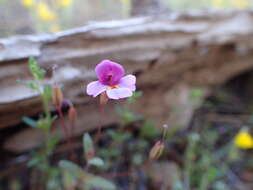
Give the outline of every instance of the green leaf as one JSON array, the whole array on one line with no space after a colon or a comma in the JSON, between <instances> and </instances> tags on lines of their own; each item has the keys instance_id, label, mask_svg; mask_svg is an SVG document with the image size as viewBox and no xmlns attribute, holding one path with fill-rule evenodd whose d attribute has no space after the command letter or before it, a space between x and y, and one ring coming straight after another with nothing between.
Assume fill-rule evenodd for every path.
<instances>
[{"instance_id":1,"label":"green leaf","mask_svg":"<svg viewBox=\"0 0 253 190\"><path fill-rule=\"evenodd\" d=\"M142 95L143 94L142 91L137 91L132 93L134 94L126 100L129 102L127 103L131 104L136 102L138 98L140 98Z\"/></svg>"},{"instance_id":2,"label":"green leaf","mask_svg":"<svg viewBox=\"0 0 253 190\"><path fill-rule=\"evenodd\" d=\"M100 156L108 158L111 157L118 157L120 153L120 150L119 149L111 148L107 149L109 148L101 148L97 151L99 151L99 155L102 155Z\"/></svg>"},{"instance_id":3,"label":"green leaf","mask_svg":"<svg viewBox=\"0 0 253 190\"><path fill-rule=\"evenodd\" d=\"M38 88L35 82L33 81L27 81L29 82L25 82L25 85L30 88L34 90L38 90Z\"/></svg>"},{"instance_id":4,"label":"green leaf","mask_svg":"<svg viewBox=\"0 0 253 190\"><path fill-rule=\"evenodd\" d=\"M121 116L122 116L124 111L123 111L122 107L121 107L117 105L116 104L115 109L116 113ZM252 116L252 118L253 118L253 117Z\"/></svg>"},{"instance_id":5,"label":"green leaf","mask_svg":"<svg viewBox=\"0 0 253 190\"><path fill-rule=\"evenodd\" d=\"M58 120L58 116L57 115L53 115L55 116L52 116L51 120L52 122L56 120L57 118Z\"/></svg>"},{"instance_id":6,"label":"green leaf","mask_svg":"<svg viewBox=\"0 0 253 190\"><path fill-rule=\"evenodd\" d=\"M51 124L51 119L49 118L40 118L37 122L37 128L44 130L48 130L50 128Z\"/></svg>"},{"instance_id":7,"label":"green leaf","mask_svg":"<svg viewBox=\"0 0 253 190\"><path fill-rule=\"evenodd\" d=\"M136 154L133 155L132 160L133 164L136 166L141 165L142 162L143 164L143 158L141 154L136 153Z\"/></svg>"},{"instance_id":8,"label":"green leaf","mask_svg":"<svg viewBox=\"0 0 253 190\"><path fill-rule=\"evenodd\" d=\"M158 128L156 128L153 122L149 121L145 121L141 128L140 127L141 131L140 133L142 137L154 137L158 135L159 133L159 132Z\"/></svg>"},{"instance_id":9,"label":"green leaf","mask_svg":"<svg viewBox=\"0 0 253 190\"><path fill-rule=\"evenodd\" d=\"M22 118L23 122L24 122L31 127L32 127L36 128L37 126L37 121L34 120L28 117L24 117Z\"/></svg>"},{"instance_id":10,"label":"green leaf","mask_svg":"<svg viewBox=\"0 0 253 190\"><path fill-rule=\"evenodd\" d=\"M204 90L201 88L192 88L190 94L192 99L195 99L200 98L204 96Z\"/></svg>"},{"instance_id":11,"label":"green leaf","mask_svg":"<svg viewBox=\"0 0 253 190\"><path fill-rule=\"evenodd\" d=\"M37 156L35 157L34 157L30 160L28 161L27 166L28 167L33 167L39 164L43 159L43 157Z\"/></svg>"},{"instance_id":12,"label":"green leaf","mask_svg":"<svg viewBox=\"0 0 253 190\"><path fill-rule=\"evenodd\" d=\"M47 84L43 86L43 94L48 101L52 96L52 90L51 85Z\"/></svg>"},{"instance_id":13,"label":"green leaf","mask_svg":"<svg viewBox=\"0 0 253 190\"><path fill-rule=\"evenodd\" d=\"M140 115L138 115L127 110L126 109L122 115L122 119L127 123L129 123L141 120L144 118Z\"/></svg>"},{"instance_id":14,"label":"green leaf","mask_svg":"<svg viewBox=\"0 0 253 190\"><path fill-rule=\"evenodd\" d=\"M222 181L218 181L213 184L215 185L213 185L215 190L229 190L230 188Z\"/></svg>"},{"instance_id":15,"label":"green leaf","mask_svg":"<svg viewBox=\"0 0 253 190\"><path fill-rule=\"evenodd\" d=\"M40 80L44 78L45 76L45 72L46 74L45 70L40 68L36 60L32 57L30 58L29 59L28 63L30 71L33 75L36 80Z\"/></svg>"},{"instance_id":16,"label":"green leaf","mask_svg":"<svg viewBox=\"0 0 253 190\"><path fill-rule=\"evenodd\" d=\"M31 159L28 161L27 166L30 167L35 167L41 170L46 170L44 169L48 167L49 166L44 163L46 162L44 162L47 157L47 155L45 154L38 154L34 153L31 155L33 155Z\"/></svg>"},{"instance_id":17,"label":"green leaf","mask_svg":"<svg viewBox=\"0 0 253 190\"><path fill-rule=\"evenodd\" d=\"M62 185L59 179L60 175L59 177L60 172L59 174L59 169L57 168L52 168L52 166L49 170L49 175L48 180L46 186L47 190L58 190L62 189Z\"/></svg>"},{"instance_id":18,"label":"green leaf","mask_svg":"<svg viewBox=\"0 0 253 190\"><path fill-rule=\"evenodd\" d=\"M39 89L35 81L27 81L17 80L17 83L24 85L29 88L33 89L34 90L38 90Z\"/></svg>"},{"instance_id":19,"label":"green leaf","mask_svg":"<svg viewBox=\"0 0 253 190\"><path fill-rule=\"evenodd\" d=\"M139 115L136 114L131 112L127 107L123 109L122 107L116 105L115 108L116 113L127 123L132 123L130 122L138 121L143 119L143 116Z\"/></svg>"},{"instance_id":20,"label":"green leaf","mask_svg":"<svg viewBox=\"0 0 253 190\"><path fill-rule=\"evenodd\" d=\"M39 68L38 67L36 60L32 57L30 57L28 61L29 67L31 73L36 73Z\"/></svg>"},{"instance_id":21,"label":"green leaf","mask_svg":"<svg viewBox=\"0 0 253 190\"><path fill-rule=\"evenodd\" d=\"M108 190L112 190L116 189L115 185L105 179L101 178L102 177L97 177L93 175L85 173L79 166L71 162L66 160L63 160L59 162L59 166L62 172L63 176L63 182L66 188L67 187L71 187L75 185L77 181L81 180L83 184L84 187L87 188L87 186L94 188L102 188Z\"/></svg>"},{"instance_id":22,"label":"green leaf","mask_svg":"<svg viewBox=\"0 0 253 190\"><path fill-rule=\"evenodd\" d=\"M79 166L72 162L66 160L62 160L59 162L59 166L63 177L63 182L64 186L66 189L70 189L70 187L72 187L76 185L78 181L82 179L84 181L85 181L87 176L83 169L79 167Z\"/></svg>"},{"instance_id":23,"label":"green leaf","mask_svg":"<svg viewBox=\"0 0 253 190\"><path fill-rule=\"evenodd\" d=\"M86 178L85 185L87 185L93 188L99 188L109 190L115 190L116 188L116 186L114 184L107 180L103 178L94 176L88 176L90 177Z\"/></svg>"},{"instance_id":24,"label":"green leaf","mask_svg":"<svg viewBox=\"0 0 253 190\"><path fill-rule=\"evenodd\" d=\"M72 162L66 160L62 160L59 162L59 166L61 170L69 173L75 178L77 179L84 174L84 172L79 166Z\"/></svg>"},{"instance_id":25,"label":"green leaf","mask_svg":"<svg viewBox=\"0 0 253 190\"><path fill-rule=\"evenodd\" d=\"M86 156L89 155L90 152L94 152L94 149L93 142L89 134L87 133L85 133L83 137L83 145L87 161L89 158L89 157Z\"/></svg>"},{"instance_id":26,"label":"green leaf","mask_svg":"<svg viewBox=\"0 0 253 190\"><path fill-rule=\"evenodd\" d=\"M51 153L53 150L59 142L60 140L60 135L56 134L57 135L52 136L49 141L48 144L48 148Z\"/></svg>"},{"instance_id":27,"label":"green leaf","mask_svg":"<svg viewBox=\"0 0 253 190\"><path fill-rule=\"evenodd\" d=\"M217 177L219 173L218 169L214 168L210 168L207 172L208 176L207 174L208 180L208 181L213 182Z\"/></svg>"},{"instance_id":28,"label":"green leaf","mask_svg":"<svg viewBox=\"0 0 253 190\"><path fill-rule=\"evenodd\" d=\"M99 166L97 167L102 166L104 165L104 161L100 158L99 157L95 157L91 159L88 161L89 166L90 165Z\"/></svg>"},{"instance_id":29,"label":"green leaf","mask_svg":"<svg viewBox=\"0 0 253 190\"><path fill-rule=\"evenodd\" d=\"M77 179L70 173L66 171L62 171L62 174L63 184L65 188L66 189L70 189L76 185L77 181Z\"/></svg>"}]
</instances>

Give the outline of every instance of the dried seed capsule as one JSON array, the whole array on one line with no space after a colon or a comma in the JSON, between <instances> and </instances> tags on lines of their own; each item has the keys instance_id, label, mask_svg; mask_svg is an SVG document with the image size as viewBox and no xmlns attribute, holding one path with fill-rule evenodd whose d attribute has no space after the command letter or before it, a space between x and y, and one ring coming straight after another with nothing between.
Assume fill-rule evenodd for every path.
<instances>
[{"instance_id":1,"label":"dried seed capsule","mask_svg":"<svg viewBox=\"0 0 253 190\"><path fill-rule=\"evenodd\" d=\"M164 148L164 143L162 141L158 141L152 148L149 154L149 159L154 160L159 158L163 152Z\"/></svg>"},{"instance_id":2,"label":"dried seed capsule","mask_svg":"<svg viewBox=\"0 0 253 190\"><path fill-rule=\"evenodd\" d=\"M61 108L63 100L63 96L61 88L57 85L55 85L54 87L53 85L52 92L53 103L56 107Z\"/></svg>"}]
</instances>

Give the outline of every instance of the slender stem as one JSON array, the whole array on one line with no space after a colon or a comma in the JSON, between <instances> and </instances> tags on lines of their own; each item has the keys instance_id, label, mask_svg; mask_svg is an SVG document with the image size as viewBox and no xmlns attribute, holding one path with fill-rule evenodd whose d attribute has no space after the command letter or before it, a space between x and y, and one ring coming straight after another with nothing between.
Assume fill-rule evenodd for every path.
<instances>
[{"instance_id":1,"label":"slender stem","mask_svg":"<svg viewBox=\"0 0 253 190\"><path fill-rule=\"evenodd\" d=\"M124 171L115 173L103 173L99 175L102 177L115 177L126 176L143 169L147 167L155 160L151 159L148 159L150 160L146 160L142 165L138 167L132 168L129 170ZM105 105L104 104L100 104L99 111L100 109L100 122L98 128L98 133L95 138L95 143L97 143L101 137L102 124L103 122L105 111L104 113L105 109ZM85 166L88 168L88 165Z\"/></svg>"},{"instance_id":2,"label":"slender stem","mask_svg":"<svg viewBox=\"0 0 253 190\"><path fill-rule=\"evenodd\" d=\"M208 188L209 183L208 174L209 173L205 172L201 179L201 181L200 185L199 190L207 190Z\"/></svg>"},{"instance_id":3,"label":"slender stem","mask_svg":"<svg viewBox=\"0 0 253 190\"><path fill-rule=\"evenodd\" d=\"M168 135L167 136L168 132L166 131L169 131L165 128L164 127L163 132L162 141L165 141L166 140Z\"/></svg>"},{"instance_id":4,"label":"slender stem","mask_svg":"<svg viewBox=\"0 0 253 190\"><path fill-rule=\"evenodd\" d=\"M36 78L35 80L36 86L37 86L37 90L39 93L41 97L44 111L45 114L47 119L50 119L51 118L51 114L49 108L49 103L48 98L47 98L45 93L44 90L41 90L40 87L41 86L40 81L39 82Z\"/></svg>"},{"instance_id":5,"label":"slender stem","mask_svg":"<svg viewBox=\"0 0 253 190\"><path fill-rule=\"evenodd\" d=\"M194 157L194 153L197 141L198 141L198 136L197 136L194 134L190 134L188 138L188 145L186 150L185 159L185 163L184 180L184 188L185 190L189 190L190 189L190 185L192 168L192 164Z\"/></svg>"},{"instance_id":6,"label":"slender stem","mask_svg":"<svg viewBox=\"0 0 253 190\"><path fill-rule=\"evenodd\" d=\"M46 156L46 157L43 161L45 166L45 170L43 172L45 173L42 178L42 179L44 182L44 184L48 184L47 183L49 179L49 175L48 171L49 165L50 147L50 138L51 120L51 115L49 107L49 101L47 96L44 91L39 88L38 87L38 91L40 94L42 101L43 108L45 116L46 125L43 129L43 130L45 137L45 144L44 151L43 151ZM36 82L39 87L39 81L36 81Z\"/></svg>"},{"instance_id":7,"label":"slender stem","mask_svg":"<svg viewBox=\"0 0 253 190\"><path fill-rule=\"evenodd\" d=\"M69 146L72 146L73 144L74 131L75 127L75 122L73 119L70 123L69 136L70 134ZM76 162L77 159L74 149L71 149L70 157L70 161L71 160L74 162Z\"/></svg>"},{"instance_id":8,"label":"slender stem","mask_svg":"<svg viewBox=\"0 0 253 190\"><path fill-rule=\"evenodd\" d=\"M99 107L100 118L98 128L98 132L95 138L95 144L100 140L102 132L102 125L104 118L104 116L105 112L104 114L105 106L104 104L100 104Z\"/></svg>"},{"instance_id":9,"label":"slender stem","mask_svg":"<svg viewBox=\"0 0 253 190\"><path fill-rule=\"evenodd\" d=\"M57 110L60 117L60 121L64 131L64 135L66 139L67 143L67 146L70 147L71 145L70 136L71 134L69 132L67 125L66 125L64 116L62 110L60 106L57 106ZM69 159L73 161L74 161L74 153L72 148L70 155L69 154Z\"/></svg>"},{"instance_id":10,"label":"slender stem","mask_svg":"<svg viewBox=\"0 0 253 190\"><path fill-rule=\"evenodd\" d=\"M67 140L69 136L68 134L68 130L66 125L65 122L64 116L62 110L60 106L57 106L57 111L59 115L61 124L63 128L65 137Z\"/></svg>"}]
</instances>

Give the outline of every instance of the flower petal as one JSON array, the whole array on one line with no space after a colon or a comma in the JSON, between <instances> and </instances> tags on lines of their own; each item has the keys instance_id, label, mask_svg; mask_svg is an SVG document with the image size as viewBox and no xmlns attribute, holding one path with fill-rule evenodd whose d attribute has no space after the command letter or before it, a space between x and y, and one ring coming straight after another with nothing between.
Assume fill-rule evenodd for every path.
<instances>
[{"instance_id":1,"label":"flower petal","mask_svg":"<svg viewBox=\"0 0 253 190\"><path fill-rule=\"evenodd\" d=\"M92 95L94 97L98 96L100 94L105 91L106 91L107 87L107 86L102 84L98 81L94 81L90 83L87 85L87 87L86 91L88 95Z\"/></svg>"},{"instance_id":2,"label":"flower petal","mask_svg":"<svg viewBox=\"0 0 253 190\"><path fill-rule=\"evenodd\" d=\"M106 91L107 95L110 99L119 99L124 98L131 97L133 93L132 92L129 88L112 88L114 89L109 89Z\"/></svg>"},{"instance_id":3,"label":"flower petal","mask_svg":"<svg viewBox=\"0 0 253 190\"><path fill-rule=\"evenodd\" d=\"M95 69L96 73L97 76L100 82L105 85L116 85L119 81L124 75L124 69L120 64L113 62L109 60L105 60L103 61L97 65Z\"/></svg>"},{"instance_id":4,"label":"flower petal","mask_svg":"<svg viewBox=\"0 0 253 190\"><path fill-rule=\"evenodd\" d=\"M128 88L133 91L137 90L136 89L136 85L135 87L136 81L136 77L133 75L128 75L122 78L121 79L119 82L118 86L120 86L122 88Z\"/></svg>"}]
</instances>

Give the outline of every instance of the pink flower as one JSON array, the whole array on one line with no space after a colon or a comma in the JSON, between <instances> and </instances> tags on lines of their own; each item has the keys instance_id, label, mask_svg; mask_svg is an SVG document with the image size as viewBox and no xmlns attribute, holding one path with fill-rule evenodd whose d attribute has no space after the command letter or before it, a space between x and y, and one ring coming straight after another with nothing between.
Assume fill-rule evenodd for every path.
<instances>
[{"instance_id":1,"label":"pink flower","mask_svg":"<svg viewBox=\"0 0 253 190\"><path fill-rule=\"evenodd\" d=\"M88 84L86 90L88 95L95 97L99 95L104 92L106 92L106 95L111 99L119 99L128 97L132 96L133 92L136 88L135 84L136 82L136 77L133 75L128 75L124 76L125 71L124 70L124 69L120 64L113 62L109 60L104 60L96 66L95 70L97 77L99 80L98 81L94 81Z\"/></svg>"}]
</instances>

